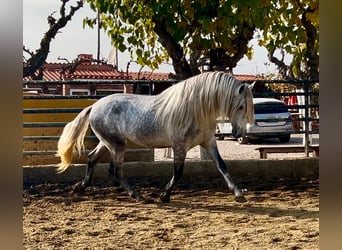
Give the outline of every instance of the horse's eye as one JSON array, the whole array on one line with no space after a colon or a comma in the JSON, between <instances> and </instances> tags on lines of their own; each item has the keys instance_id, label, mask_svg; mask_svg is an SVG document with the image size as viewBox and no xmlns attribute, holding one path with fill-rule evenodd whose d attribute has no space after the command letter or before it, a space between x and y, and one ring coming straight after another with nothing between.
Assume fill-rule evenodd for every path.
<instances>
[{"instance_id":1,"label":"horse's eye","mask_svg":"<svg viewBox=\"0 0 342 250\"><path fill-rule=\"evenodd\" d=\"M244 108L244 106L239 106L238 110L243 110Z\"/></svg>"}]
</instances>

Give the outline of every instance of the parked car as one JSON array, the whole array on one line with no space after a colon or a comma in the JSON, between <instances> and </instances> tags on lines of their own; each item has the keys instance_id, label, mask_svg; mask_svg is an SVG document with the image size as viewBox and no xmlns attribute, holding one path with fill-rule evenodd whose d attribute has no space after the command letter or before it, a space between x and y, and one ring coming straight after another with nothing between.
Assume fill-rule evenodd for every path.
<instances>
[{"instance_id":1,"label":"parked car","mask_svg":"<svg viewBox=\"0 0 342 250\"><path fill-rule=\"evenodd\" d=\"M288 110L284 102L277 99L271 98L253 98L254 108L254 114L255 124L247 124L247 133L245 137L238 138L238 142L242 144L248 143L249 139L268 138L279 138L280 142L285 143L289 142L291 137L292 129L291 113ZM217 124L217 129L218 139L222 139L226 136L232 134L232 125L228 122L220 122L220 120Z\"/></svg>"}]
</instances>

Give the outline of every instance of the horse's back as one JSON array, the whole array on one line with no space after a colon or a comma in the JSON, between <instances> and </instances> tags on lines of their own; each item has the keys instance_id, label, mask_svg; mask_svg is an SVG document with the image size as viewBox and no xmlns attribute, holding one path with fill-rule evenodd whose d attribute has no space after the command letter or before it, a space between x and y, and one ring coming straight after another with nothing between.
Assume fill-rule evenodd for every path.
<instances>
[{"instance_id":1,"label":"horse's back","mask_svg":"<svg viewBox=\"0 0 342 250\"><path fill-rule=\"evenodd\" d=\"M147 96L131 94L112 94L114 95L107 96L99 100L93 105L90 118L92 122L96 121L100 122L123 123L134 123L145 115L152 112L152 107L154 100L153 96Z\"/></svg>"},{"instance_id":2,"label":"horse's back","mask_svg":"<svg viewBox=\"0 0 342 250\"><path fill-rule=\"evenodd\" d=\"M149 96L129 94L115 94L103 98L94 104L90 116L90 124L95 134L104 139L128 139L142 146L159 147L165 147L170 145L162 128L156 124L155 117L155 111L153 107L155 100L155 96Z\"/></svg>"},{"instance_id":3,"label":"horse's back","mask_svg":"<svg viewBox=\"0 0 342 250\"><path fill-rule=\"evenodd\" d=\"M93 106L92 111L92 115L100 117L108 115L131 116L132 114L139 115L139 113L147 112L151 111L154 100L154 96L149 96L130 94L114 94L102 98L96 102Z\"/></svg>"}]
</instances>

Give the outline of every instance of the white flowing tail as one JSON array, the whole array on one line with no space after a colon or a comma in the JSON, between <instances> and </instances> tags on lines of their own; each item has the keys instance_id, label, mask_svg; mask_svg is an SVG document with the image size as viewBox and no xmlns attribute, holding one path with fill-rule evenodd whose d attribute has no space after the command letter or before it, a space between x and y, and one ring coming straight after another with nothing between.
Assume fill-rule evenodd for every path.
<instances>
[{"instance_id":1,"label":"white flowing tail","mask_svg":"<svg viewBox=\"0 0 342 250\"><path fill-rule=\"evenodd\" d=\"M73 155L77 153L79 156L84 146L84 138L88 128L89 124L89 114L92 107L91 105L83 110L78 114L74 120L66 124L60 137L58 143L58 147L57 151L56 156L61 158L61 161L58 165L58 173L64 172L69 166L72 163Z\"/></svg>"}]
</instances>

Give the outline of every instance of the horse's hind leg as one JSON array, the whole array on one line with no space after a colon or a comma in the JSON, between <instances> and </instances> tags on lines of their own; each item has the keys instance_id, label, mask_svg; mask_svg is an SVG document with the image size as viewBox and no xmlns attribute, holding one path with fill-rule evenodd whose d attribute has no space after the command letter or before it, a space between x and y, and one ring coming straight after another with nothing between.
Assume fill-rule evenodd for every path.
<instances>
[{"instance_id":1,"label":"horse's hind leg","mask_svg":"<svg viewBox=\"0 0 342 250\"><path fill-rule=\"evenodd\" d=\"M213 136L209 141L201 144L201 146L205 148L214 161L216 165L216 166L223 177L228 186L230 190L234 192L236 201L241 202L245 202L246 200L241 191L237 188L229 174L228 169L225 163L219 154L215 138Z\"/></svg>"},{"instance_id":2,"label":"horse's hind leg","mask_svg":"<svg viewBox=\"0 0 342 250\"><path fill-rule=\"evenodd\" d=\"M124 160L125 150L125 146L118 146L114 148L116 149L111 149L110 152L112 160L111 166L112 166L115 171L115 176L119 178L120 183L122 187L124 187L127 191L130 197L137 200L139 202L144 202L145 200L141 195L140 193L135 190L134 189L126 179L124 176L122 169L122 164Z\"/></svg>"},{"instance_id":3,"label":"horse's hind leg","mask_svg":"<svg viewBox=\"0 0 342 250\"><path fill-rule=\"evenodd\" d=\"M117 173L117 171L116 167L111 160L110 165L108 170L111 175L117 178L119 177Z\"/></svg>"},{"instance_id":4,"label":"horse's hind leg","mask_svg":"<svg viewBox=\"0 0 342 250\"><path fill-rule=\"evenodd\" d=\"M176 183L181 177L183 173L185 157L186 157L186 153L185 149L180 147L176 147L175 149L174 147L174 165L173 176L164 189L166 189L160 195L160 197L161 201L165 203L170 202L170 197L172 189Z\"/></svg>"},{"instance_id":5,"label":"horse's hind leg","mask_svg":"<svg viewBox=\"0 0 342 250\"><path fill-rule=\"evenodd\" d=\"M88 155L88 161L87 165L86 174L83 181L76 184L75 184L74 188L74 192L81 192L85 190L85 188L91 185L93 177L94 169L98 160L101 156L107 150L105 146L100 142L96 147L95 149L91 151Z\"/></svg>"}]
</instances>

